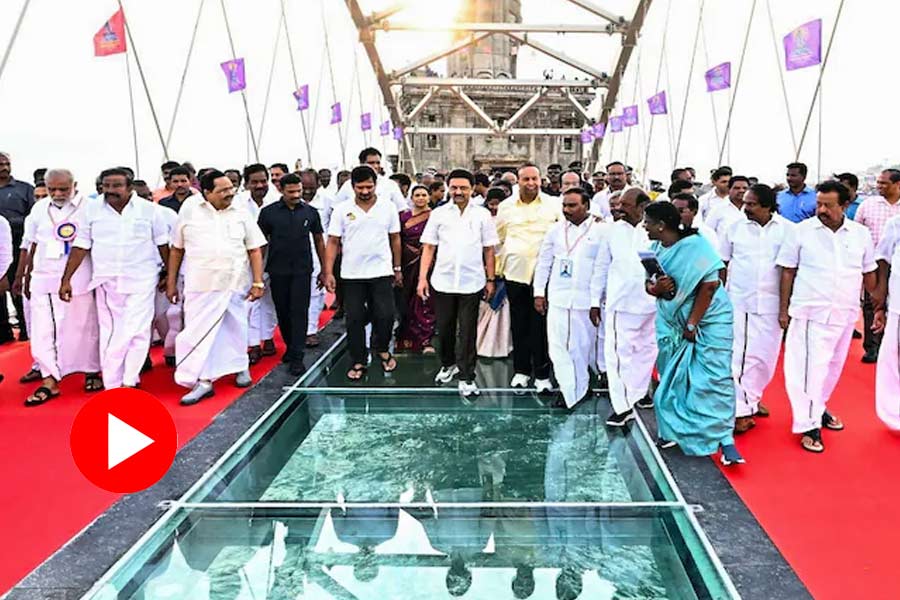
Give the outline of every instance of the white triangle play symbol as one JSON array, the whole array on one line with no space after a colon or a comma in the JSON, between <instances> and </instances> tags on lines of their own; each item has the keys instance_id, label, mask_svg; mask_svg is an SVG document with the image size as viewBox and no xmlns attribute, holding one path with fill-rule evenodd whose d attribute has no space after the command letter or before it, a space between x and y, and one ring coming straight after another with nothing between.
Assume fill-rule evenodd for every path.
<instances>
[{"instance_id":1,"label":"white triangle play symbol","mask_svg":"<svg viewBox=\"0 0 900 600\"><path fill-rule=\"evenodd\" d=\"M111 414L108 414L108 469L111 469L153 444L156 441Z\"/></svg>"}]
</instances>

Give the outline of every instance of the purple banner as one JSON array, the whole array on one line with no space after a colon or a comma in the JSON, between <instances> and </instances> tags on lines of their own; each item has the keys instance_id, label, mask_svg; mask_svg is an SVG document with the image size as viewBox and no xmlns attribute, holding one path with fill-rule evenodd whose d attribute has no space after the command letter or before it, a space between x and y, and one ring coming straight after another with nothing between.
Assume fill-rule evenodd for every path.
<instances>
[{"instance_id":1,"label":"purple banner","mask_svg":"<svg viewBox=\"0 0 900 600\"><path fill-rule=\"evenodd\" d=\"M593 143L594 139L594 135L593 134L592 129L588 129L581 132L580 137L582 144L589 144Z\"/></svg>"},{"instance_id":2,"label":"purple banner","mask_svg":"<svg viewBox=\"0 0 900 600\"><path fill-rule=\"evenodd\" d=\"M393 138L398 141L402 141L404 136L404 131L402 127L395 127L393 130Z\"/></svg>"},{"instance_id":3,"label":"purple banner","mask_svg":"<svg viewBox=\"0 0 900 600\"><path fill-rule=\"evenodd\" d=\"M647 100L649 111L651 115L667 115L667 100L665 91L661 91L656 94Z\"/></svg>"},{"instance_id":4,"label":"purple banner","mask_svg":"<svg viewBox=\"0 0 900 600\"><path fill-rule=\"evenodd\" d=\"M246 89L245 63L243 58L239 58L221 63L221 67L227 78L230 93Z\"/></svg>"},{"instance_id":5,"label":"purple banner","mask_svg":"<svg viewBox=\"0 0 900 600\"><path fill-rule=\"evenodd\" d=\"M623 130L623 118L620 116L614 116L609 119L610 128L613 133L620 132Z\"/></svg>"},{"instance_id":6,"label":"purple banner","mask_svg":"<svg viewBox=\"0 0 900 600\"><path fill-rule=\"evenodd\" d=\"M712 92L731 88L731 62L726 62L712 68L706 72L705 77L708 92Z\"/></svg>"},{"instance_id":7,"label":"purple banner","mask_svg":"<svg viewBox=\"0 0 900 600\"><path fill-rule=\"evenodd\" d=\"M820 64L821 60L822 22L820 18L802 25L784 37L784 45L786 70L790 71Z\"/></svg>"},{"instance_id":8,"label":"purple banner","mask_svg":"<svg viewBox=\"0 0 900 600\"><path fill-rule=\"evenodd\" d=\"M361 127L362 131L368 131L372 129L372 117L371 113L365 113L361 115Z\"/></svg>"},{"instance_id":9,"label":"purple banner","mask_svg":"<svg viewBox=\"0 0 900 600\"><path fill-rule=\"evenodd\" d=\"M391 131L391 126L390 121L386 121L380 124L380 134L381 136L385 136L390 135Z\"/></svg>"},{"instance_id":10,"label":"purple banner","mask_svg":"<svg viewBox=\"0 0 900 600\"><path fill-rule=\"evenodd\" d=\"M623 123L625 127L631 127L637 125L639 121L638 107L637 105L633 105L624 108L622 118L623 116Z\"/></svg>"},{"instance_id":11,"label":"purple banner","mask_svg":"<svg viewBox=\"0 0 900 600\"><path fill-rule=\"evenodd\" d=\"M334 125L342 122L342 109L341 104L342 103L338 102L332 106L332 108L330 124Z\"/></svg>"},{"instance_id":12,"label":"purple banner","mask_svg":"<svg viewBox=\"0 0 900 600\"><path fill-rule=\"evenodd\" d=\"M592 132L595 139L600 139L605 136L606 126L604 123L597 123L592 126Z\"/></svg>"},{"instance_id":13,"label":"purple banner","mask_svg":"<svg viewBox=\"0 0 900 600\"><path fill-rule=\"evenodd\" d=\"M310 108L309 99L309 85L302 85L299 89L294 92L293 95L297 103L297 110L300 111L306 110Z\"/></svg>"}]
</instances>

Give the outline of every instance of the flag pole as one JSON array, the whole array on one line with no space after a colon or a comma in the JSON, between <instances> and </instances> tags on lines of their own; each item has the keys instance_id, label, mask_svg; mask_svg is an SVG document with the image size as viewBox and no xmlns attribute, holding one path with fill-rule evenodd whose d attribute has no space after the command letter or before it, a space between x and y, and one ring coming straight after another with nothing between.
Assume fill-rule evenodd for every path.
<instances>
[{"instance_id":1,"label":"flag pole","mask_svg":"<svg viewBox=\"0 0 900 600\"><path fill-rule=\"evenodd\" d=\"M166 136L166 147L170 146L175 124L180 106L190 63L193 52L204 7L206 0L200 0L198 11L184 67L181 78L171 121Z\"/></svg>"},{"instance_id":2,"label":"flag pole","mask_svg":"<svg viewBox=\"0 0 900 600\"><path fill-rule=\"evenodd\" d=\"M297 71L292 47L291 38L288 26L284 0L281 0L280 4L282 19L290 60L294 85L295 90L299 89L299 82L297 76ZM310 137L307 126L305 111L299 111L303 134L305 147L307 152L308 165L311 169L313 164L312 160Z\"/></svg>"},{"instance_id":3,"label":"flag pole","mask_svg":"<svg viewBox=\"0 0 900 600\"><path fill-rule=\"evenodd\" d=\"M7 45L2 61L0 61L0 80L1 80L10 56L14 45L17 38L23 22L28 8L29 8L30 0L25 0L13 30L12 35Z\"/></svg>"},{"instance_id":4,"label":"flag pole","mask_svg":"<svg viewBox=\"0 0 900 600\"><path fill-rule=\"evenodd\" d=\"M247 127L253 147L255 160L259 163L259 151L251 120L246 93L246 86L240 90L243 103ZM225 0L220 0L220 4L225 22L227 35L232 53L233 60L237 59L235 46L225 4Z\"/></svg>"},{"instance_id":5,"label":"flag pole","mask_svg":"<svg viewBox=\"0 0 900 600\"><path fill-rule=\"evenodd\" d=\"M125 28L130 48L130 51L134 53L135 62L143 85L157 133L162 147L165 160L168 162L169 158L166 141L163 135L157 115L143 70L132 35L129 21L125 14L124 8L121 0L117 0L120 10L122 11Z\"/></svg>"},{"instance_id":6,"label":"flag pole","mask_svg":"<svg viewBox=\"0 0 900 600\"><path fill-rule=\"evenodd\" d=\"M126 70L126 76L127 80L131 120L133 138L135 174L139 176L140 169L139 154L139 148L137 132L135 109L130 61L129 57L131 52L130 48L126 48L125 56Z\"/></svg>"},{"instance_id":7,"label":"flag pole","mask_svg":"<svg viewBox=\"0 0 900 600\"><path fill-rule=\"evenodd\" d=\"M720 149L718 162L721 166L726 147L730 142L730 131L737 89L740 82L742 73L751 30L757 4L757 0L753 0L746 30L737 74L734 85L731 89L731 98L729 104L729 108L724 133L724 138ZM729 151L729 163L730 161L730 149Z\"/></svg>"},{"instance_id":8,"label":"flag pole","mask_svg":"<svg viewBox=\"0 0 900 600\"><path fill-rule=\"evenodd\" d=\"M325 5L324 0L319 1L320 6L325 46L327 57L332 91L333 103L338 103L336 86L334 76L332 57L330 49L330 44L327 24L325 14ZM346 166L346 144L341 129L341 124L337 123L337 129L341 150L342 166Z\"/></svg>"}]
</instances>

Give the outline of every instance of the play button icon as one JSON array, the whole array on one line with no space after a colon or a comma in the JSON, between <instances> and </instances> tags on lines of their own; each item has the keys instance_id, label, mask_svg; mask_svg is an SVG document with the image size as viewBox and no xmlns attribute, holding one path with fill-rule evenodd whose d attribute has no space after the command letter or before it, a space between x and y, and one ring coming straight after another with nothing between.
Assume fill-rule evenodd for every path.
<instances>
[{"instance_id":1,"label":"play button icon","mask_svg":"<svg viewBox=\"0 0 900 600\"><path fill-rule=\"evenodd\" d=\"M177 448L177 436L174 423L167 409L152 395L136 389L116 389L101 393L82 407L73 424L70 441L73 458L81 473L95 485L107 491L122 493L133 493L151 486L165 474L171 465Z\"/></svg>"}]
</instances>

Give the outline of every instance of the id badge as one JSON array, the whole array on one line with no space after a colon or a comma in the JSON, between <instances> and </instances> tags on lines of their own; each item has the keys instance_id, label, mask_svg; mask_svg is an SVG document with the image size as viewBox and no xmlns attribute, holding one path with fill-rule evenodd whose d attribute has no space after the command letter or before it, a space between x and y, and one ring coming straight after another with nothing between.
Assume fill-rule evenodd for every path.
<instances>
[{"instance_id":1,"label":"id badge","mask_svg":"<svg viewBox=\"0 0 900 600\"><path fill-rule=\"evenodd\" d=\"M573 277L574 263L572 259L568 258L561 258L559 265L559 273L561 278L566 278L568 279Z\"/></svg>"}]
</instances>

